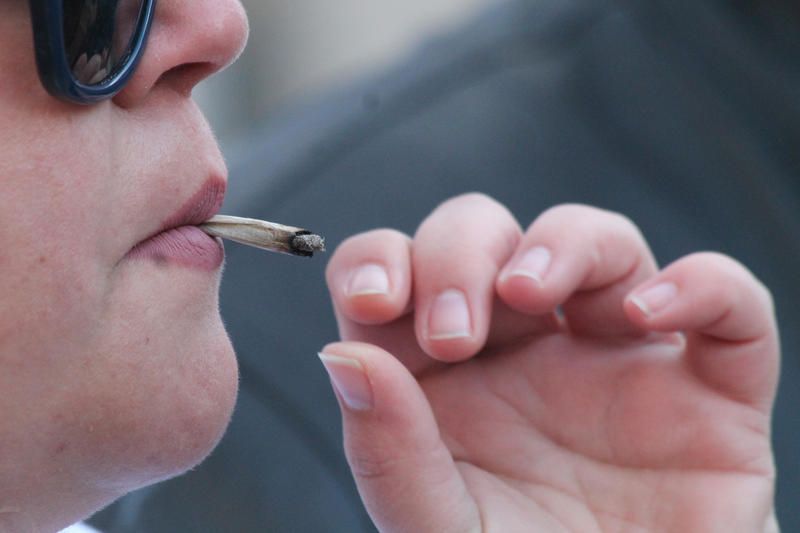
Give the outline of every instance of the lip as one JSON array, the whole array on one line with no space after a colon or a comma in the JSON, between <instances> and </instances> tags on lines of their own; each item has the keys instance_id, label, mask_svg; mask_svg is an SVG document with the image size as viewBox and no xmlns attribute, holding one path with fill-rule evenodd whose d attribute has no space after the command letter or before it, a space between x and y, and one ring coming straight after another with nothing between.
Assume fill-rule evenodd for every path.
<instances>
[{"instance_id":1,"label":"lip","mask_svg":"<svg viewBox=\"0 0 800 533\"><path fill-rule=\"evenodd\" d=\"M196 226L218 213L223 203L227 181L219 178L209 178L197 192L188 199L172 214L164 220L156 231L133 247L126 255L127 258L152 260L159 264L170 264L209 271L218 270L224 259L224 250L220 240L210 236Z\"/></svg>"}]
</instances>

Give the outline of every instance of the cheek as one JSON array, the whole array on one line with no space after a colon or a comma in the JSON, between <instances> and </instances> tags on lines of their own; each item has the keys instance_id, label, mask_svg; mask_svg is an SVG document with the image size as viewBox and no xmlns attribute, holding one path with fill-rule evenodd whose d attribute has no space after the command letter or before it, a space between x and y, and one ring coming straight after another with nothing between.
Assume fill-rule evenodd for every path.
<instances>
[{"instance_id":1,"label":"cheek","mask_svg":"<svg viewBox=\"0 0 800 533\"><path fill-rule=\"evenodd\" d=\"M0 2L0 33L3 37L3 46L0 52L0 107L0 124L17 124L3 120L6 116L6 112L21 111L20 107L25 108L29 103L42 100L46 93L42 87L37 74L34 53L32 31L27 1ZM14 102L15 106L9 106L7 102Z\"/></svg>"},{"instance_id":2,"label":"cheek","mask_svg":"<svg viewBox=\"0 0 800 533\"><path fill-rule=\"evenodd\" d=\"M0 285L3 303L0 307L0 364L24 363L27 373L37 381L56 381L62 368L73 363L76 354L82 353L102 331L103 296L104 288L92 265L61 261L58 257L29 250L32 256L12 258L0 255L0 267L4 273Z\"/></svg>"},{"instance_id":3,"label":"cheek","mask_svg":"<svg viewBox=\"0 0 800 533\"><path fill-rule=\"evenodd\" d=\"M0 142L0 270L3 274L0 278L0 350L6 351L11 338L28 348L48 353L55 346L78 342L92 335L108 291L108 284L101 247L109 239L102 234L109 226L105 212L109 209L109 178L110 157L101 155L106 151L93 136L102 139L109 137L96 134L98 126L91 127L89 114L37 113L21 114L10 122L17 125Z\"/></svg>"},{"instance_id":4,"label":"cheek","mask_svg":"<svg viewBox=\"0 0 800 533\"><path fill-rule=\"evenodd\" d=\"M77 200L55 186L51 189L37 190L30 185L20 184L15 187L10 177L0 185L0 276L0 293L3 302L0 306L0 350L4 351L12 341L27 348L28 352L53 353L55 348L82 342L93 335L103 309L108 283L96 250L96 231L83 208L78 208Z\"/></svg>"}]
</instances>

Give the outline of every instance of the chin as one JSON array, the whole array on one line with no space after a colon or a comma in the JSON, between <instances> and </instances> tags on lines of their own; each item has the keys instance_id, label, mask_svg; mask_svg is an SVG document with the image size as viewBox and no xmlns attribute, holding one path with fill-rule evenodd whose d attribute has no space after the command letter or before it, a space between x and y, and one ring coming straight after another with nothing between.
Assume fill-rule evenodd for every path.
<instances>
[{"instance_id":1,"label":"chin","mask_svg":"<svg viewBox=\"0 0 800 533\"><path fill-rule=\"evenodd\" d=\"M230 421L238 392L238 369L232 346L226 334L212 347L204 345L202 354L187 357L189 362L179 366L179 374L173 382L163 384L163 401L148 406L159 414L155 419L148 417L152 425L147 435L149 453L143 456L143 471L152 476L147 482L159 481L182 473L204 460L220 441Z\"/></svg>"},{"instance_id":2,"label":"chin","mask_svg":"<svg viewBox=\"0 0 800 533\"><path fill-rule=\"evenodd\" d=\"M181 474L201 462L217 445L230 421L238 389L238 369L232 346L218 316L199 339L195 336L183 342L168 338L167 346L153 346L154 340L142 347L150 349L125 353L109 367L103 369L108 379L80 398L79 433L73 436L84 443L79 463L85 466L94 483L117 494L122 494Z\"/></svg>"},{"instance_id":3,"label":"chin","mask_svg":"<svg viewBox=\"0 0 800 533\"><path fill-rule=\"evenodd\" d=\"M171 404L151 406L161 412L153 427L155 440L149 441L155 444L145 458L144 471L149 471L156 475L149 481L156 481L182 474L205 459L220 441L231 419L238 391L238 368L232 345L224 335L224 340L212 350L205 352L212 357L191 358L193 363L183 367L179 381L166 386L171 390L167 396L171 399Z\"/></svg>"}]
</instances>

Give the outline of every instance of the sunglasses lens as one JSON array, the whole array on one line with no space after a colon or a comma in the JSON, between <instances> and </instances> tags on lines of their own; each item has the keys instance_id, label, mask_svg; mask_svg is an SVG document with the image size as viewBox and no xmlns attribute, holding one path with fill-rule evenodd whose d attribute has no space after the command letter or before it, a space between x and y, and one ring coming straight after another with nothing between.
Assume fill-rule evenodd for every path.
<instances>
[{"instance_id":1,"label":"sunglasses lens","mask_svg":"<svg viewBox=\"0 0 800 533\"><path fill-rule=\"evenodd\" d=\"M144 0L63 0L65 48L70 67L76 80L85 85L99 85L117 72L127 62L141 15Z\"/></svg>"}]
</instances>

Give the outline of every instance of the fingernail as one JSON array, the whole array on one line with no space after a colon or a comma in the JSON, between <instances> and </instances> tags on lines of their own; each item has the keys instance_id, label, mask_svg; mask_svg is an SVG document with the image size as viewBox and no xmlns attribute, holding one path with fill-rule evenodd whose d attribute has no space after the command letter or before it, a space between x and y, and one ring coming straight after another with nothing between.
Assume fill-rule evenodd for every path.
<instances>
[{"instance_id":1,"label":"fingernail","mask_svg":"<svg viewBox=\"0 0 800 533\"><path fill-rule=\"evenodd\" d=\"M551 262L552 255L548 248L541 246L536 246L525 253L504 277L507 278L514 276L522 276L534 280L537 284L542 285L543 281Z\"/></svg>"},{"instance_id":2,"label":"fingernail","mask_svg":"<svg viewBox=\"0 0 800 533\"><path fill-rule=\"evenodd\" d=\"M677 294L677 286L671 282L664 282L651 287L631 296L631 300L647 317L651 317L666 308L674 299Z\"/></svg>"},{"instance_id":3,"label":"fingernail","mask_svg":"<svg viewBox=\"0 0 800 533\"><path fill-rule=\"evenodd\" d=\"M373 408L373 393L362 364L358 360L329 354L317 353L327 372L334 387L349 408L358 411L365 411Z\"/></svg>"},{"instance_id":4,"label":"fingernail","mask_svg":"<svg viewBox=\"0 0 800 533\"><path fill-rule=\"evenodd\" d=\"M346 291L347 296L380 295L387 295L389 291L389 281L387 272L381 265L375 264L365 264L355 270L350 276Z\"/></svg>"},{"instance_id":5,"label":"fingernail","mask_svg":"<svg viewBox=\"0 0 800 533\"><path fill-rule=\"evenodd\" d=\"M471 337L471 321L469 309L465 295L461 290L449 289L438 295L431 307L428 325L428 339L433 340L445 340Z\"/></svg>"}]
</instances>

